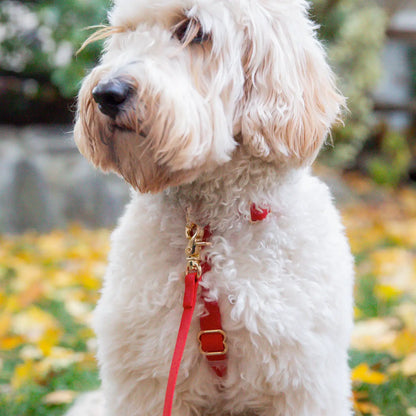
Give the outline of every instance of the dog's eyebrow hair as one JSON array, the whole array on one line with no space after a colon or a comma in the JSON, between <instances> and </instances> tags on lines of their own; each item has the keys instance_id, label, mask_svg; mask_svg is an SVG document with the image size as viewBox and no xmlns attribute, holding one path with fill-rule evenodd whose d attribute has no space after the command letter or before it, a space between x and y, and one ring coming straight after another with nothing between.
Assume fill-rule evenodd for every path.
<instances>
[{"instance_id":1,"label":"dog's eyebrow hair","mask_svg":"<svg viewBox=\"0 0 416 416\"><path fill-rule=\"evenodd\" d=\"M87 30L92 29L96 29L83 43L76 53L76 56L85 49L88 45L97 41L105 39L114 34L126 32L128 28L124 26L115 26L99 25L94 26L90 26L84 29Z\"/></svg>"}]
</instances>

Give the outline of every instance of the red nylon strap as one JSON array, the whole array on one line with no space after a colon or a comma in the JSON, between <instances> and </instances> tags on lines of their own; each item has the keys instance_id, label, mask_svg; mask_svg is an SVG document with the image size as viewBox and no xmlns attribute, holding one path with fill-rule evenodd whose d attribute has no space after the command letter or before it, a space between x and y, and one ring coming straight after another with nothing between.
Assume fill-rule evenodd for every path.
<instances>
[{"instance_id":1,"label":"red nylon strap","mask_svg":"<svg viewBox=\"0 0 416 416\"><path fill-rule=\"evenodd\" d=\"M219 306L217 302L208 300L209 290L204 288L201 293L201 297L204 303L205 310L203 315L200 318L200 327L201 331L198 337L200 344L200 350L206 357L210 366L218 377L225 377L227 369L226 362L227 357L226 352L227 347L226 340L226 336L222 329L221 320L221 314ZM209 263L202 263L203 273L207 272L211 270ZM218 353L224 351L223 355Z\"/></svg>"},{"instance_id":2,"label":"red nylon strap","mask_svg":"<svg viewBox=\"0 0 416 416\"><path fill-rule=\"evenodd\" d=\"M208 353L206 357L210 366L218 377L225 377L227 370L226 362L227 358L227 345L226 336L222 329L221 320L221 313L218 303L214 301L208 301L208 290L203 289L201 296L204 302L205 308L205 314L200 319L200 327L201 331L199 336L200 348L202 353ZM258 207L253 203L250 207L250 216L251 222L263 221L267 217L270 212L270 208L262 208ZM203 274L211 269L208 263L203 263ZM223 355L218 353L224 351ZM210 356L209 353L216 353Z\"/></svg>"},{"instance_id":3,"label":"red nylon strap","mask_svg":"<svg viewBox=\"0 0 416 416\"><path fill-rule=\"evenodd\" d=\"M170 416L172 408L175 387L180 365L185 347L196 303L197 290L200 279L198 279L196 272L189 272L185 278L185 290L183 302L183 308L184 308L178 333L177 339L171 364L164 404L163 416Z\"/></svg>"},{"instance_id":4,"label":"red nylon strap","mask_svg":"<svg viewBox=\"0 0 416 416\"><path fill-rule=\"evenodd\" d=\"M216 301L207 301L208 291L209 290L203 289L201 296L204 302L205 310L205 314L200 317L200 327L201 331L199 336L200 350L205 354L211 368L218 377L225 377L227 370L227 355L226 353L227 349L226 336L222 329L220 308Z\"/></svg>"},{"instance_id":5,"label":"red nylon strap","mask_svg":"<svg viewBox=\"0 0 416 416\"><path fill-rule=\"evenodd\" d=\"M268 208L260 208L255 205L257 204L252 203L250 209L251 218L251 222L256 222L264 220L268 215L270 213L270 209Z\"/></svg>"}]
</instances>

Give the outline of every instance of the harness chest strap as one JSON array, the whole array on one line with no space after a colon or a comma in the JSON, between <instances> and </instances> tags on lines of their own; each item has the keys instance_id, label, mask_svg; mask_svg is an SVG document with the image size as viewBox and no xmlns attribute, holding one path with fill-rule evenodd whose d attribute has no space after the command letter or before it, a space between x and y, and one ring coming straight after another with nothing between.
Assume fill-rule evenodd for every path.
<instances>
[{"instance_id":1,"label":"harness chest strap","mask_svg":"<svg viewBox=\"0 0 416 416\"><path fill-rule=\"evenodd\" d=\"M209 365L218 377L225 377L227 370L226 364L228 347L227 342L227 336L222 327L221 320L221 314L218 302L209 300L209 292L207 289L203 288L201 292L201 298L204 304L204 313L200 318L200 331L198 335L199 347L200 352L206 357ZM210 268L208 263L204 270L209 272Z\"/></svg>"},{"instance_id":2,"label":"harness chest strap","mask_svg":"<svg viewBox=\"0 0 416 416\"><path fill-rule=\"evenodd\" d=\"M185 288L183 302L183 312L171 364L165 398L163 416L171 416L175 388L176 382L188 335L197 298L198 287L204 273L208 272L211 268L208 262L201 263L200 252L203 246L207 245L211 234L208 226L202 229L194 224L188 224L186 234L189 241L186 252L188 265L185 280ZM205 308L205 313L200 319L200 326L201 330L198 335L198 340L200 344L200 352L205 355L210 366L218 377L223 377L227 370L226 364L227 356L227 334L222 330L220 309L217 302L208 300L208 291L203 289L201 295ZM253 203L250 208L251 222L256 222L264 220L271 210L259 208Z\"/></svg>"},{"instance_id":3,"label":"harness chest strap","mask_svg":"<svg viewBox=\"0 0 416 416\"><path fill-rule=\"evenodd\" d=\"M204 303L205 312L200 318L200 331L198 335L198 340L200 344L200 350L201 354L205 355L209 365L218 377L225 377L227 370L226 362L228 349L227 340L227 335L223 329L221 323L221 314L219 306L216 301L209 301L209 291L203 287L201 294L201 298ZM259 208L253 203L250 207L250 221L253 223L264 220L271 211L267 208ZM211 269L210 265L206 262L202 264L202 275ZM208 226L205 228L204 239L209 240L211 236Z\"/></svg>"}]
</instances>

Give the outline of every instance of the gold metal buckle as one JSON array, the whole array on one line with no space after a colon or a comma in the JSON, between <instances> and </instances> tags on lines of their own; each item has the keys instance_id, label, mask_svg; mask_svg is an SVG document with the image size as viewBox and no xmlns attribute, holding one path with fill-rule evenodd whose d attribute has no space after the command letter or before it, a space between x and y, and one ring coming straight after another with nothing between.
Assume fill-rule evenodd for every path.
<instances>
[{"instance_id":1,"label":"gold metal buckle","mask_svg":"<svg viewBox=\"0 0 416 416\"><path fill-rule=\"evenodd\" d=\"M214 356L223 355L227 353L228 351L227 336L226 332L221 329L215 329L213 330L202 330L198 333L199 349L200 353L205 356ZM207 334L213 334L216 333L223 335L223 350L221 351L215 352L207 352L202 349L202 343L201 339L202 335Z\"/></svg>"}]
</instances>

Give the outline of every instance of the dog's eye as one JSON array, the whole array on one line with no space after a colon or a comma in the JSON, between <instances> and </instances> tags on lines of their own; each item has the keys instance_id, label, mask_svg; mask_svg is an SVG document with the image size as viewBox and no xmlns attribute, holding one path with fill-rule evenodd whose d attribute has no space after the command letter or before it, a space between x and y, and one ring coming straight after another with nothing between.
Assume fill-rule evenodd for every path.
<instances>
[{"instance_id":1,"label":"dog's eye","mask_svg":"<svg viewBox=\"0 0 416 416\"><path fill-rule=\"evenodd\" d=\"M187 18L176 25L173 30L174 37L175 37L185 46L186 46L192 43L196 44L200 44L209 39L209 35L204 32L200 23L197 19L193 18Z\"/></svg>"}]
</instances>

